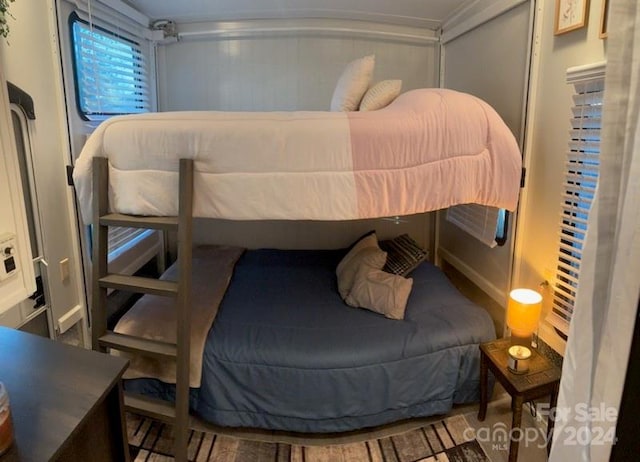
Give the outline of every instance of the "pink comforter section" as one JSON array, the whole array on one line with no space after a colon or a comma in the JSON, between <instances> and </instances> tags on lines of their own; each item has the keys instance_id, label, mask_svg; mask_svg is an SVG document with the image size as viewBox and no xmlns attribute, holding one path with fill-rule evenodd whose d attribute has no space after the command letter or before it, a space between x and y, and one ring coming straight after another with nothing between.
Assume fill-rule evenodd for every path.
<instances>
[{"instance_id":1,"label":"pink comforter section","mask_svg":"<svg viewBox=\"0 0 640 462\"><path fill-rule=\"evenodd\" d=\"M432 89L428 91L413 91L403 94L385 109L371 112L348 112L351 136L353 163L359 213L360 217L387 216L418 213L465 203L476 203L514 210L517 204L521 166L521 157L515 138L494 109L480 99L456 91Z\"/></svg>"}]
</instances>

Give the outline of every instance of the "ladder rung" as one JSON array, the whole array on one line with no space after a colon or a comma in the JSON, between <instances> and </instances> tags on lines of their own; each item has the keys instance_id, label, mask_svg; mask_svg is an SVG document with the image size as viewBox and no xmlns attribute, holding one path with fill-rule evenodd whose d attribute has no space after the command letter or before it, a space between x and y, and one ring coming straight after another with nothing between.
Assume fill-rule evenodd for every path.
<instances>
[{"instance_id":1,"label":"ladder rung","mask_svg":"<svg viewBox=\"0 0 640 462\"><path fill-rule=\"evenodd\" d=\"M117 333L109 330L106 334L99 338L101 346L112 348L123 351L139 353L149 356L164 358L175 358L177 354L177 348L175 344L168 343Z\"/></svg>"},{"instance_id":2,"label":"ladder rung","mask_svg":"<svg viewBox=\"0 0 640 462\"><path fill-rule=\"evenodd\" d=\"M167 401L151 398L137 394L130 393L125 391L124 394L124 404L126 410L132 412L158 420L169 423L175 423L175 408L173 403Z\"/></svg>"},{"instance_id":3,"label":"ladder rung","mask_svg":"<svg viewBox=\"0 0 640 462\"><path fill-rule=\"evenodd\" d=\"M141 216L118 214L110 214L100 217L100 224L106 226L115 226L141 228L165 230L175 230L178 226L178 217L171 217Z\"/></svg>"},{"instance_id":4,"label":"ladder rung","mask_svg":"<svg viewBox=\"0 0 640 462\"><path fill-rule=\"evenodd\" d=\"M103 287L132 292L150 294L164 296L176 296L178 289L178 285L176 282L133 276L129 276L117 274L111 274L99 279L100 286Z\"/></svg>"}]
</instances>

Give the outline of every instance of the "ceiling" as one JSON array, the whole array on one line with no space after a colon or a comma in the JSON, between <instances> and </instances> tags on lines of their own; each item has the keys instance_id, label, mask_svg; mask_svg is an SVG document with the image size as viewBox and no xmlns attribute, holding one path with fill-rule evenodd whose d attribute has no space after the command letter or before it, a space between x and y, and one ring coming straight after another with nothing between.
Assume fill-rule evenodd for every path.
<instances>
[{"instance_id":1,"label":"ceiling","mask_svg":"<svg viewBox=\"0 0 640 462\"><path fill-rule=\"evenodd\" d=\"M178 23L219 20L271 19L296 18L321 18L362 20L436 29L445 20L453 15L462 7L473 2L473 0L182 0L176 1L154 0L124 0L130 5L153 20L160 19L172 20Z\"/></svg>"}]
</instances>

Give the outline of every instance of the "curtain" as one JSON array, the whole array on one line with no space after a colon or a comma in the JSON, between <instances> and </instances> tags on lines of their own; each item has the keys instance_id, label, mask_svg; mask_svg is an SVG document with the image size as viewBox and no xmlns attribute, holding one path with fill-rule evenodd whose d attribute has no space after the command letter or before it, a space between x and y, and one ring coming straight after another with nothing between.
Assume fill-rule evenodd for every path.
<instances>
[{"instance_id":1,"label":"curtain","mask_svg":"<svg viewBox=\"0 0 640 462\"><path fill-rule=\"evenodd\" d=\"M563 368L550 461L607 461L614 441L617 414L623 390L640 289L640 6L637 0L610 0L610 11L601 156L601 170L598 188L590 216L575 309L571 324Z\"/></svg>"}]
</instances>

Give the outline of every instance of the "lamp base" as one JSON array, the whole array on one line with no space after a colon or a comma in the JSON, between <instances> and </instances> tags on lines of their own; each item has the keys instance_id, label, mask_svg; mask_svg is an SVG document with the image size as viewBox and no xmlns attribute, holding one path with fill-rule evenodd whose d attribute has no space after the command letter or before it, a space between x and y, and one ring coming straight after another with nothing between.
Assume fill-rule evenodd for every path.
<instances>
[{"instance_id":1,"label":"lamp base","mask_svg":"<svg viewBox=\"0 0 640 462\"><path fill-rule=\"evenodd\" d=\"M532 352L529 348L518 345L519 346L513 346L508 349L508 368L512 373L517 374L526 374L529 370L529 364L531 357Z\"/></svg>"}]
</instances>

